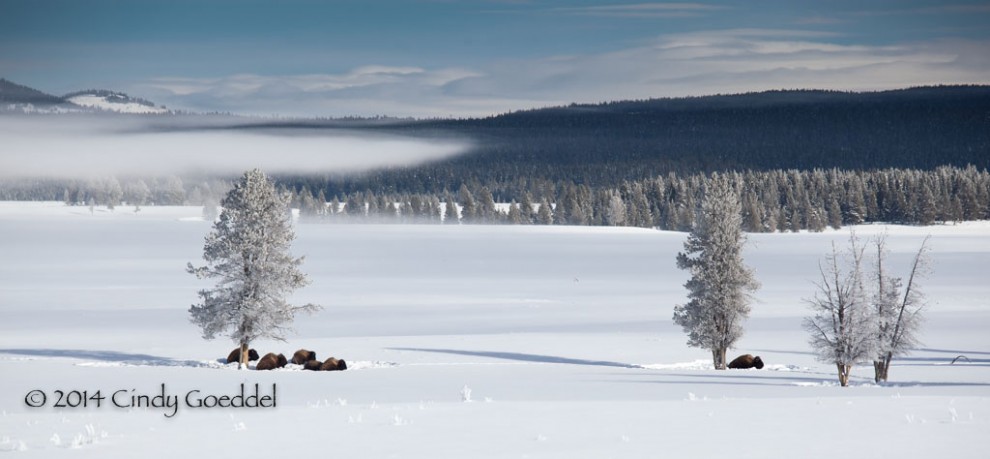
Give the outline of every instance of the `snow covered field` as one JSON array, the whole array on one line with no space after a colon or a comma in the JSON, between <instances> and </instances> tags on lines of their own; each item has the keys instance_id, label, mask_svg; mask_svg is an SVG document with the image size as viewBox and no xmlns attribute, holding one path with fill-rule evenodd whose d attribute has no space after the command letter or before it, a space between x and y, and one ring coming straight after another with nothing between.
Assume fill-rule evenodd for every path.
<instances>
[{"instance_id":1,"label":"snow covered field","mask_svg":"<svg viewBox=\"0 0 990 459\"><path fill-rule=\"evenodd\" d=\"M844 242L849 232L752 235L745 256L762 283L744 339L730 357L746 352L762 356L765 370L711 371L709 352L685 346L686 336L670 322L674 304L684 301L684 274L673 266L685 234L623 228L355 225L300 225L293 252L308 256L303 268L314 282L294 299L326 306L322 313L301 317L289 342L254 342L260 354L306 348L347 360L352 369L336 373L238 371L217 362L235 346L228 340L203 341L186 313L203 283L184 271L186 262L198 263L208 226L194 207L118 208L115 213L53 203L0 203L0 449L16 457L288 457L317 454L348 458L474 458L953 457L986 457L990 439L990 222L930 227L888 227L891 266L904 269L926 234L931 234L935 272L923 285L931 301L920 349L894 362L887 386L873 385L871 367L856 367L850 388L837 387L834 367L814 361L800 324L817 275L817 264L833 240ZM242 384L265 395L276 385L276 408L191 408L181 399L238 394ZM109 403L111 394L159 396L178 397L177 407L118 408ZM107 396L100 407L54 408L58 390ZM31 408L25 400L33 390L45 391L45 407ZM881 226L857 227L864 238L884 230Z\"/></svg>"}]
</instances>

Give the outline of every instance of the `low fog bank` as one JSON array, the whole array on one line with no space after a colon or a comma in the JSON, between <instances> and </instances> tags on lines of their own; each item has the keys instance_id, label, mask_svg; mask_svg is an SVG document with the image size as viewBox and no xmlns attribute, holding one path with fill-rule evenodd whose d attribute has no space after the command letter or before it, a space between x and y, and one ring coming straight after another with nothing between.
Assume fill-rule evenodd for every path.
<instances>
[{"instance_id":1,"label":"low fog bank","mask_svg":"<svg viewBox=\"0 0 990 459\"><path fill-rule=\"evenodd\" d=\"M271 174L354 173L385 167L406 167L447 158L466 152L471 144L463 139L423 139L346 129L313 123L306 124L225 117L183 116L169 117L115 116L64 116L0 116L0 140L4 148L0 156L0 178L29 177L74 178L115 175L132 176L194 175L203 176L232 176L252 168L260 168Z\"/></svg>"}]
</instances>

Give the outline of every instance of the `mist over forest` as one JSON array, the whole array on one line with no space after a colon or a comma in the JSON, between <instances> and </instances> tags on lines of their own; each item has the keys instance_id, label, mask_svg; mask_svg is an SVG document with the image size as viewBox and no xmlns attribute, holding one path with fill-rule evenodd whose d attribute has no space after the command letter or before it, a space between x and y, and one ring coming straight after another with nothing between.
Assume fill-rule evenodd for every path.
<instances>
[{"instance_id":1,"label":"mist over forest","mask_svg":"<svg viewBox=\"0 0 990 459\"><path fill-rule=\"evenodd\" d=\"M214 205L231 178L247 168L260 167L274 175L309 221L358 220L366 222L438 222L455 212L463 222L640 226L667 229L689 229L693 211L711 173L731 173L747 207L747 231L812 229L876 221L928 224L932 222L981 219L990 217L990 86L947 86L867 93L804 90L577 105L516 112L486 118L425 120L385 118L269 119L214 115L6 115L1 129L9 150L0 166L0 200L61 200L70 205Z\"/></svg>"}]
</instances>

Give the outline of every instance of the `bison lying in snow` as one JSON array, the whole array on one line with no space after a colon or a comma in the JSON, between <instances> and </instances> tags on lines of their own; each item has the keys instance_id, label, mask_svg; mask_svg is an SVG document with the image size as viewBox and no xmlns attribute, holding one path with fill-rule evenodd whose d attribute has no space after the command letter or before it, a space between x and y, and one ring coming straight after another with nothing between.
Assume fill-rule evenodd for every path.
<instances>
[{"instance_id":1,"label":"bison lying in snow","mask_svg":"<svg viewBox=\"0 0 990 459\"><path fill-rule=\"evenodd\" d=\"M262 357L256 366L256 370L271 370L284 367L287 363L286 357L282 354L275 355L274 353L269 353Z\"/></svg>"},{"instance_id":2,"label":"bison lying in snow","mask_svg":"<svg viewBox=\"0 0 990 459\"><path fill-rule=\"evenodd\" d=\"M735 359L728 364L728 368L733 369L748 369L752 368L761 369L764 367L764 363L759 356L754 356L750 354L744 354Z\"/></svg>"},{"instance_id":3,"label":"bison lying in snow","mask_svg":"<svg viewBox=\"0 0 990 459\"><path fill-rule=\"evenodd\" d=\"M302 365L305 370L317 371L321 371L322 362L315 360L309 360Z\"/></svg>"},{"instance_id":4,"label":"bison lying in snow","mask_svg":"<svg viewBox=\"0 0 990 459\"><path fill-rule=\"evenodd\" d=\"M316 352L304 349L298 349L294 354L291 363L298 365L304 365L308 362L316 359Z\"/></svg>"},{"instance_id":5,"label":"bison lying in snow","mask_svg":"<svg viewBox=\"0 0 990 459\"><path fill-rule=\"evenodd\" d=\"M241 351L239 347L230 352L227 358L227 363L239 363L240 359ZM248 358L249 361L255 361L259 360L259 355L255 349L249 349Z\"/></svg>"},{"instance_id":6,"label":"bison lying in snow","mask_svg":"<svg viewBox=\"0 0 990 459\"><path fill-rule=\"evenodd\" d=\"M337 359L332 357L325 360L322 364L320 368L321 371L341 371L347 369L346 362L342 359Z\"/></svg>"}]
</instances>

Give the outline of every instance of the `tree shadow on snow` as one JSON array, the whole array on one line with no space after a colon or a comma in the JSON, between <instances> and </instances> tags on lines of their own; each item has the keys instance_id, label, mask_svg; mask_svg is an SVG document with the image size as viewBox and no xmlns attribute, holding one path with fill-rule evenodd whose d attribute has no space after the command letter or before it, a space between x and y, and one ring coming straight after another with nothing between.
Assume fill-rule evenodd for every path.
<instances>
[{"instance_id":1,"label":"tree shadow on snow","mask_svg":"<svg viewBox=\"0 0 990 459\"><path fill-rule=\"evenodd\" d=\"M504 352L480 351L445 349L411 348L389 348L390 350L424 352L449 354L470 356L485 357L528 362L548 363L611 367L628 368L641 368L640 366L618 362L587 360L545 355Z\"/></svg>"},{"instance_id":2,"label":"tree shadow on snow","mask_svg":"<svg viewBox=\"0 0 990 459\"><path fill-rule=\"evenodd\" d=\"M754 349L750 351L755 355L758 353L769 353L799 355L806 355L813 356L815 353L808 351L800 351L784 350L762 349Z\"/></svg>"},{"instance_id":3,"label":"tree shadow on snow","mask_svg":"<svg viewBox=\"0 0 990 459\"><path fill-rule=\"evenodd\" d=\"M702 384L715 384L769 386L784 386L793 387L801 385L830 385L837 382L836 378L809 377L795 376L774 376L763 373L758 375L753 371L736 371L728 370L715 372L714 371L701 374L675 373L647 373L643 376L670 378L686 378L677 380L667 380L635 381L645 383L668 384L685 384L689 385ZM698 381L698 379L710 379L710 381Z\"/></svg>"},{"instance_id":4,"label":"tree shadow on snow","mask_svg":"<svg viewBox=\"0 0 990 459\"><path fill-rule=\"evenodd\" d=\"M820 372L811 372L806 374L819 376L806 376L770 375L763 371L748 370L738 371L729 370L723 371L716 371L712 371L699 374L679 373L644 373L643 376L666 378L662 380L640 380L631 382L661 384L678 384L693 385L697 384L720 385L784 386L790 387L807 386L838 386L837 378ZM887 382L876 385L871 375L858 376L853 374L850 379L850 383L855 386L864 385L875 387L897 388L920 387L990 387L990 383L976 382L930 381L901 381ZM628 373L621 375L629 377Z\"/></svg>"},{"instance_id":5,"label":"tree shadow on snow","mask_svg":"<svg viewBox=\"0 0 990 459\"><path fill-rule=\"evenodd\" d=\"M982 351L973 351L957 350L941 349L923 348L913 349L916 351L938 353L952 354L953 356L964 355L990 355L990 352Z\"/></svg>"},{"instance_id":6,"label":"tree shadow on snow","mask_svg":"<svg viewBox=\"0 0 990 459\"><path fill-rule=\"evenodd\" d=\"M7 354L51 358L69 358L131 365L154 366L188 366L192 367L209 366L203 362L188 360L177 360L164 357L145 354L125 353L114 351L66 349L0 349L0 354Z\"/></svg>"}]
</instances>

